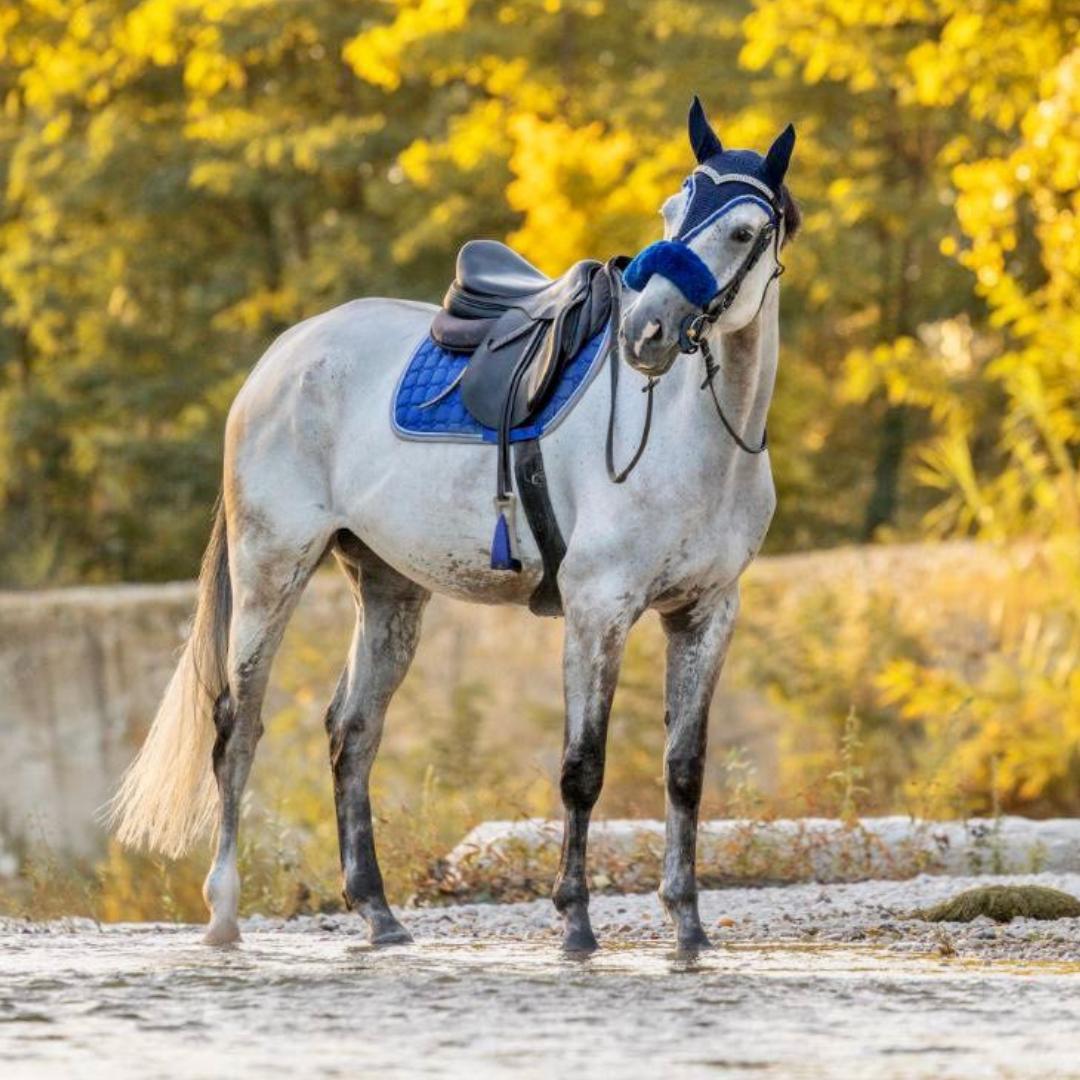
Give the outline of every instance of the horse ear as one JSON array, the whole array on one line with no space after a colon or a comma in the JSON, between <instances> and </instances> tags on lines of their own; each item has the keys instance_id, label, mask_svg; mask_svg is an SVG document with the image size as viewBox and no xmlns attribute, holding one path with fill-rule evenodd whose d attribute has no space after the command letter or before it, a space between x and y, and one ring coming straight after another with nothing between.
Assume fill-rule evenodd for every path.
<instances>
[{"instance_id":1,"label":"horse ear","mask_svg":"<svg viewBox=\"0 0 1080 1080\"><path fill-rule=\"evenodd\" d=\"M703 163L723 150L722 144L709 123L699 97L695 95L689 111L688 122L689 137L692 148L699 163Z\"/></svg>"},{"instance_id":2,"label":"horse ear","mask_svg":"<svg viewBox=\"0 0 1080 1080\"><path fill-rule=\"evenodd\" d=\"M790 122L773 143L766 156L764 166L767 179L773 189L778 192L785 177L790 161L796 138L794 126Z\"/></svg>"}]
</instances>

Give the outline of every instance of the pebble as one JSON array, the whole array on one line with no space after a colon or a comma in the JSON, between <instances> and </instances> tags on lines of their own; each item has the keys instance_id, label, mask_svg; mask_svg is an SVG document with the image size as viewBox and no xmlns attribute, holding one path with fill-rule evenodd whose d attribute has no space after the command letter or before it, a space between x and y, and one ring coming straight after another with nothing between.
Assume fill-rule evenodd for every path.
<instances>
[{"instance_id":1,"label":"pebble","mask_svg":"<svg viewBox=\"0 0 1080 1080\"><path fill-rule=\"evenodd\" d=\"M1036 875L968 878L925 875L905 881L868 881L844 884L809 884L702 891L699 898L702 921L727 946L743 944L824 941L900 953L935 953L943 930L957 943L966 943L981 959L1076 960L1080 955L1080 918L1038 923L1023 919L1000 927L985 917L968 924L936 924L906 917L912 909L931 906L977 884L1042 884L1080 896L1080 873L1045 873ZM433 940L456 937L548 940L561 934L562 925L547 899L517 904L474 904L402 910L397 914L418 939ZM635 895L597 895L591 901L591 913L602 942L673 941L673 932L654 893ZM359 915L316 915L284 920L255 916L241 922L245 932L271 927L286 933L328 932L364 938L367 928ZM61 920L41 924L18 919L0 919L0 931L27 934L84 934L119 931L119 927L99 927L90 920ZM139 932L175 933L187 928L170 925L139 924Z\"/></svg>"}]
</instances>

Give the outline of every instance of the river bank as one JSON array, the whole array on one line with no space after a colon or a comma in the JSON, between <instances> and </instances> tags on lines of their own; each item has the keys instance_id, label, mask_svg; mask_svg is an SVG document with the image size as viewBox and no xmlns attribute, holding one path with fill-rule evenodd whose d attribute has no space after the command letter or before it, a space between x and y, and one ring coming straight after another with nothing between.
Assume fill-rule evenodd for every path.
<instances>
[{"instance_id":1,"label":"river bank","mask_svg":"<svg viewBox=\"0 0 1080 1080\"><path fill-rule=\"evenodd\" d=\"M596 897L592 911L604 947L587 961L562 956L550 903L463 905L402 912L418 941L412 947L370 949L359 917L247 918L241 946L215 950L199 945L200 927L182 924L95 924L87 920L0 923L0 1054L5 1080L48 1080L75 1075L92 1080L201 1080L208 1076L276 1078L376 1076L382 1077L651 1078L663 1075L740 1080L746 1076L809 1080L846 1076L869 1080L1078 1079L1076 1031L1080 1030L1080 918L1043 923L936 925L905 920L906 911L989 881L1037 883L1080 893L1080 874L1043 874L1009 878L921 877L905 881L714 890L701 895L702 911L717 948L693 958L675 954L655 895Z\"/></svg>"}]
</instances>

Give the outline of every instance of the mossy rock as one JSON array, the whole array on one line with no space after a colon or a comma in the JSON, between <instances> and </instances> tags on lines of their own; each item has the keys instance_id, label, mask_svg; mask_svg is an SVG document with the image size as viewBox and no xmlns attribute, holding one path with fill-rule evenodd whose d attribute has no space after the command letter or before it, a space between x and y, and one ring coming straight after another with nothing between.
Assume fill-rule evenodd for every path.
<instances>
[{"instance_id":1,"label":"mossy rock","mask_svg":"<svg viewBox=\"0 0 1080 1080\"><path fill-rule=\"evenodd\" d=\"M1000 923L1006 923L1017 917L1045 920L1080 917L1080 899L1056 889L1038 886L1005 886L995 885L970 889L949 900L925 909L919 909L911 913L911 918L935 922L970 922L982 915Z\"/></svg>"}]
</instances>

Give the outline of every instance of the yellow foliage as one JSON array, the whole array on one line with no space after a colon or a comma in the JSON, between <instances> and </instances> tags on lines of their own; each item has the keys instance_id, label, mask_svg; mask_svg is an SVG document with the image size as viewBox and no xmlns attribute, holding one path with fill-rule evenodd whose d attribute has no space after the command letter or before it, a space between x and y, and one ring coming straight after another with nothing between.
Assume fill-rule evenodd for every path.
<instances>
[{"instance_id":1,"label":"yellow foliage","mask_svg":"<svg viewBox=\"0 0 1080 1080\"><path fill-rule=\"evenodd\" d=\"M219 426L244 369L281 326L359 294L437 298L451 272L454 247L469 235L501 235L552 274L581 257L633 251L658 234L657 209L692 164L680 122L691 91L702 92L727 145L763 148L790 116L800 129L791 182L805 209L804 237L786 253L784 358L774 408L781 515L774 537L787 546L859 537L883 415L906 416L893 530L946 535L974 532L991 539L1074 537L1080 527L1080 45L1080 11L1052 0L726 0L722 4L684 0L493 0L377 0L354 7L275 0L33 0L0 6L0 142L6 186L0 232L0 448L5 513L26 505L41 551L71 547L70 575L176 574L193 565L204 530L200 507L217 487ZM811 644L798 657L811 671L831 664L853 683L862 669L882 671L879 692L858 702L956 744L968 784L985 782L992 762L1017 803L1036 802L1061 783L1050 741L1075 745L1079 698L1062 670L1074 646L1049 647L1047 611L1063 641L1075 640L1076 607L1054 602L1047 578L1031 579L1014 626L1044 628L1003 634L977 675L929 672L918 656L880 667L859 638ZM835 750L807 715L794 733L788 767L801 777ZM174 536L173 503L188 507L186 537L156 557ZM842 721L852 703L832 688L827 715ZM191 441L167 446L179 425Z\"/></svg>"},{"instance_id":2,"label":"yellow foliage","mask_svg":"<svg viewBox=\"0 0 1080 1080\"><path fill-rule=\"evenodd\" d=\"M395 90L401 84L401 63L403 55L410 46L463 26L471 5L471 0L391 0L387 5L393 11L393 21L364 31L347 43L342 56L360 78L388 90Z\"/></svg>"},{"instance_id":3,"label":"yellow foliage","mask_svg":"<svg viewBox=\"0 0 1080 1080\"><path fill-rule=\"evenodd\" d=\"M525 254L554 273L587 253L595 236L596 216L604 214L604 200L618 191L625 200L628 193L623 184L637 149L629 133L606 132L598 122L577 130L561 120L546 121L531 113L515 117L509 127L516 144L509 163L515 178L506 191L510 206L524 215L523 225L509 240Z\"/></svg>"}]
</instances>

